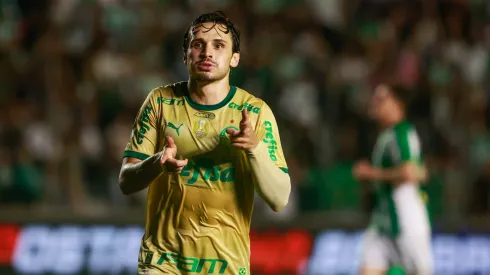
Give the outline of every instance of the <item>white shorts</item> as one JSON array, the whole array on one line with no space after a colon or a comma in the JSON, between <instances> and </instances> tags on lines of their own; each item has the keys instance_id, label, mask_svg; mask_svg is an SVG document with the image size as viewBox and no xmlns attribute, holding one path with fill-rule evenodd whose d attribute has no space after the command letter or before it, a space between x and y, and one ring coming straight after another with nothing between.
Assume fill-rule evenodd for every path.
<instances>
[{"instance_id":1,"label":"white shorts","mask_svg":"<svg viewBox=\"0 0 490 275\"><path fill-rule=\"evenodd\" d=\"M363 243L362 258L362 267L368 269L387 270L391 267L396 266L402 267L407 274L425 274L429 275L433 273L433 262L431 244L431 238L429 235L411 236L400 236L396 238L392 238L378 234L375 230L368 230L365 235Z\"/></svg>"}]
</instances>

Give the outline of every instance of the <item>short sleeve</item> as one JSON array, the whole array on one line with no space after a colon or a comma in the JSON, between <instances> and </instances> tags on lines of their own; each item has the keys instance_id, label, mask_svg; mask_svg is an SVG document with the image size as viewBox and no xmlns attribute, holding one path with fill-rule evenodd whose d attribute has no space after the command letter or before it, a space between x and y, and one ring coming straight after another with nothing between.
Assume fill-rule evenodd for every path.
<instances>
[{"instance_id":1,"label":"short sleeve","mask_svg":"<svg viewBox=\"0 0 490 275\"><path fill-rule=\"evenodd\" d=\"M421 147L420 140L414 128L406 124L397 125L394 129L395 141L392 147L393 152L392 153L394 163L401 163L410 161L419 162L421 159Z\"/></svg>"},{"instance_id":2,"label":"short sleeve","mask_svg":"<svg viewBox=\"0 0 490 275\"><path fill-rule=\"evenodd\" d=\"M124 152L124 157L131 157L143 160L156 153L158 138L158 124L160 120L159 113L159 109L156 105L156 90L153 90L147 97L140 109L134 122L130 138Z\"/></svg>"},{"instance_id":3,"label":"short sleeve","mask_svg":"<svg viewBox=\"0 0 490 275\"><path fill-rule=\"evenodd\" d=\"M272 162L278 167L286 173L288 173L288 170L281 143L280 136L276 120L270 107L265 103L264 104L260 111L256 127L256 134L260 141L259 146L266 146L269 157Z\"/></svg>"}]
</instances>

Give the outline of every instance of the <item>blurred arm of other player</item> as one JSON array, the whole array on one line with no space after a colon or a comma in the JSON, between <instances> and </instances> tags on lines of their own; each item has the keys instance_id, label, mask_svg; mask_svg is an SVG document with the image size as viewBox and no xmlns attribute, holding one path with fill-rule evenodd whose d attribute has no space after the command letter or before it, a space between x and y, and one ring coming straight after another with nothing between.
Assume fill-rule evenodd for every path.
<instances>
[{"instance_id":1,"label":"blurred arm of other player","mask_svg":"<svg viewBox=\"0 0 490 275\"><path fill-rule=\"evenodd\" d=\"M172 173L180 173L189 160L186 159L182 160L176 159L177 147L173 139L167 135L166 140L166 144L161 152L155 152L160 138L158 134L158 122L160 118L159 108L154 105L158 96L156 90L153 90L148 96L141 108L134 124L131 137L124 152L122 165L119 176L119 185L122 192L127 195L143 190L160 175L165 172Z\"/></svg>"},{"instance_id":2,"label":"blurred arm of other player","mask_svg":"<svg viewBox=\"0 0 490 275\"><path fill-rule=\"evenodd\" d=\"M402 164L396 167L392 168L387 168L383 169L374 167L367 161L363 160L358 162L353 169L354 176L359 180L376 180L383 181L392 182L396 184L404 182L414 182L418 183L427 181L428 176L428 171L425 166L409 161Z\"/></svg>"},{"instance_id":3,"label":"blurred arm of other player","mask_svg":"<svg viewBox=\"0 0 490 275\"><path fill-rule=\"evenodd\" d=\"M288 202L291 189L291 184L289 175L288 175L283 155L280 146L280 142L274 141L277 146L274 151L279 157L275 156L273 157L280 160L284 167L281 169L271 158L266 144L259 139L250 122L246 108L242 112L242 119L240 123L240 130L227 129L232 145L245 151L248 158L254 179L255 188L263 200L269 205L271 209L277 212L284 208ZM267 107L262 110L269 113L269 120L274 120L270 109ZM276 134L275 140L279 140L279 134L277 128L274 126Z\"/></svg>"}]
</instances>

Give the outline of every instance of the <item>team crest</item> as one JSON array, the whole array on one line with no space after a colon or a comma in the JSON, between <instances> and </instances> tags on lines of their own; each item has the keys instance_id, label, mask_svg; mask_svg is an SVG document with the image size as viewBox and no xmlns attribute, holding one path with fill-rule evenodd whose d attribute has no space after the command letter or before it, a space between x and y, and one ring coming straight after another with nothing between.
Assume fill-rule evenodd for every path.
<instances>
[{"instance_id":1,"label":"team crest","mask_svg":"<svg viewBox=\"0 0 490 275\"><path fill-rule=\"evenodd\" d=\"M210 126L208 121L204 119L198 119L198 120L194 122L193 130L196 135L198 138L202 138L206 136L209 131L209 128Z\"/></svg>"}]
</instances>

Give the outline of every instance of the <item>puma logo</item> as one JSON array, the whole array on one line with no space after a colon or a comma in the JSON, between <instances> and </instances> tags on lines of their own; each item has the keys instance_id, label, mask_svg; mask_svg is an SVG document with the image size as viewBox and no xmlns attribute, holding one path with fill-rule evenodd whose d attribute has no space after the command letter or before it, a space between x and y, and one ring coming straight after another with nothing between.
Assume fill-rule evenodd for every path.
<instances>
[{"instance_id":1,"label":"puma logo","mask_svg":"<svg viewBox=\"0 0 490 275\"><path fill-rule=\"evenodd\" d=\"M167 126L169 126L169 127L174 129L176 132L179 137L180 135L180 131L179 133L180 128L184 125L183 124L182 122L179 127L176 127L172 122L168 122Z\"/></svg>"}]
</instances>

